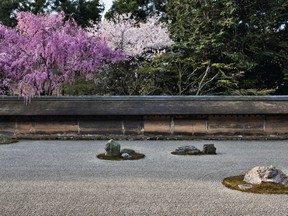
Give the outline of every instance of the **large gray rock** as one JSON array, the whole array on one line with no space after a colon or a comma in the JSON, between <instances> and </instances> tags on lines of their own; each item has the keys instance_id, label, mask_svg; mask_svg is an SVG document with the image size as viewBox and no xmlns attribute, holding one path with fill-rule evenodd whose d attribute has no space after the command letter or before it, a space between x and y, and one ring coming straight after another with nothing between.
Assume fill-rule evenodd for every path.
<instances>
[{"instance_id":1,"label":"large gray rock","mask_svg":"<svg viewBox=\"0 0 288 216\"><path fill-rule=\"evenodd\" d=\"M171 153L173 154L177 154L182 155L186 154L190 155L194 155L201 154L202 152L194 146L182 146L178 147L175 149L176 150Z\"/></svg>"},{"instance_id":2,"label":"large gray rock","mask_svg":"<svg viewBox=\"0 0 288 216\"><path fill-rule=\"evenodd\" d=\"M202 150L203 154L216 154L216 146L215 148L214 144L204 144L203 147L203 152Z\"/></svg>"},{"instance_id":3,"label":"large gray rock","mask_svg":"<svg viewBox=\"0 0 288 216\"><path fill-rule=\"evenodd\" d=\"M277 169L273 166L272 165L270 166L259 166L255 167L246 173L244 177L244 181L251 184L260 184L263 182L269 182L286 185L288 184L288 176L284 174L281 170Z\"/></svg>"},{"instance_id":4,"label":"large gray rock","mask_svg":"<svg viewBox=\"0 0 288 216\"><path fill-rule=\"evenodd\" d=\"M121 154L120 152L121 146L120 144L111 139L111 140L108 141L105 147L106 153L104 153L108 156L120 156Z\"/></svg>"}]
</instances>

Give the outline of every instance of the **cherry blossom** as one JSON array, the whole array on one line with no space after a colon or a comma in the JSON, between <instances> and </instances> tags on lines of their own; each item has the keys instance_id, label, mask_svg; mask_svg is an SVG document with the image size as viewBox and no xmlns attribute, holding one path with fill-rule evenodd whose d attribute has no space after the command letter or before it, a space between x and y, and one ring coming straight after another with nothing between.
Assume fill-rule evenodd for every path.
<instances>
[{"instance_id":1,"label":"cherry blossom","mask_svg":"<svg viewBox=\"0 0 288 216\"><path fill-rule=\"evenodd\" d=\"M50 95L53 93L60 94L62 84L66 82L73 82L75 74L80 74L84 76L88 79L92 78L94 73L101 69L104 64L108 62L114 63L124 59L124 55L119 51L112 50L107 44L105 40L89 36L87 32L76 24L74 20L64 21L64 13L56 14L52 15L48 14L35 15L28 12L19 12L17 15L18 24L14 30L0 24L0 85L3 84L0 88L2 94L7 94L7 89L12 94L18 94L27 98L37 95Z\"/></svg>"},{"instance_id":2,"label":"cherry blossom","mask_svg":"<svg viewBox=\"0 0 288 216\"><path fill-rule=\"evenodd\" d=\"M155 15L148 18L146 22L137 23L136 20L129 18L132 16L129 14L123 14L121 15L115 15L114 20L108 20L104 19L100 24L96 24L92 27L87 29L89 32L96 36L105 40L108 44L110 48L114 49L118 49L122 51L129 56L134 57L140 56L147 51L153 50L157 52L163 49L172 45L173 41L170 39L168 30L166 24L159 21L160 17Z\"/></svg>"}]
</instances>

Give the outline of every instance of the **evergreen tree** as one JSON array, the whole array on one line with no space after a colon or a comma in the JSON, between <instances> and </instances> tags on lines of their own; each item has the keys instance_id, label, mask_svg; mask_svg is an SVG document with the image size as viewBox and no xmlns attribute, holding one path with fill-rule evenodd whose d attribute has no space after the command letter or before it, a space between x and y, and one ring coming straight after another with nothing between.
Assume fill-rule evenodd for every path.
<instances>
[{"instance_id":1,"label":"evergreen tree","mask_svg":"<svg viewBox=\"0 0 288 216\"><path fill-rule=\"evenodd\" d=\"M98 22L101 18L100 12L101 14L104 9L103 5L99 3L99 0L0 0L0 22L7 26L16 26L16 15L15 17L16 12L25 11L31 12L35 14L55 11L59 12L64 11L66 16L66 20L72 18L76 21L78 25L85 27L89 26L91 20L93 22Z\"/></svg>"},{"instance_id":2,"label":"evergreen tree","mask_svg":"<svg viewBox=\"0 0 288 216\"><path fill-rule=\"evenodd\" d=\"M109 19L113 18L115 14L126 14L130 13L134 19L138 20L139 21L145 21L147 17L151 15L157 13L155 14L161 15L165 14L166 0L115 0L113 3L111 8L105 15L106 18Z\"/></svg>"},{"instance_id":3,"label":"evergreen tree","mask_svg":"<svg viewBox=\"0 0 288 216\"><path fill-rule=\"evenodd\" d=\"M170 29L176 43L173 52L167 57L165 67L161 67L161 71L166 70L170 73L178 73L173 76L165 77L170 82L174 82L174 86L186 82L185 87L178 88L178 93L185 94L208 94L212 93L231 94L245 94L249 93L258 94L263 92L268 93L285 85L283 78L287 71L287 38L288 5L286 0L269 1L253 0L244 0L240 1L230 0L224 0L220 1L216 0L168 0L167 7L168 16L171 21Z\"/></svg>"},{"instance_id":4,"label":"evergreen tree","mask_svg":"<svg viewBox=\"0 0 288 216\"><path fill-rule=\"evenodd\" d=\"M15 15L13 12L19 8L21 0L17 0L13 1L9 0L1 0L0 3L0 23L2 23L4 25L12 27L16 25L16 20Z\"/></svg>"},{"instance_id":5,"label":"evergreen tree","mask_svg":"<svg viewBox=\"0 0 288 216\"><path fill-rule=\"evenodd\" d=\"M64 11L66 15L66 19L72 18L76 21L79 26L85 27L90 26L90 21L94 22L98 22L101 18L100 13L102 13L104 9L103 5L99 3L99 0L53 0L54 2L52 6L53 10L60 11Z\"/></svg>"},{"instance_id":6,"label":"evergreen tree","mask_svg":"<svg viewBox=\"0 0 288 216\"><path fill-rule=\"evenodd\" d=\"M49 11L49 7L51 10L51 6L53 2L50 0L1 0L0 5L0 22L6 26L14 27L17 23L16 22L16 13L18 12L25 11L29 11L35 14L42 13Z\"/></svg>"},{"instance_id":7,"label":"evergreen tree","mask_svg":"<svg viewBox=\"0 0 288 216\"><path fill-rule=\"evenodd\" d=\"M235 38L238 50L241 50L250 60L254 62L254 66L251 70L247 70L241 80L240 87L244 88L261 89L272 89L277 94L287 94L288 64L288 25L288 3L286 0L266 1L256 0L258 1L247 0L243 1L237 2L237 38Z\"/></svg>"},{"instance_id":8,"label":"evergreen tree","mask_svg":"<svg viewBox=\"0 0 288 216\"><path fill-rule=\"evenodd\" d=\"M173 1L169 0L167 7L168 18L171 20L170 28L172 36L176 43L171 53L167 53L163 61L166 62L165 67L160 67L162 72L166 70L169 75L163 78L171 90L170 94L195 94L195 95L216 93L226 93L234 89L237 84L237 79L243 69L236 67L237 62L227 52L231 48L227 46L231 41L231 37L236 24L234 18L236 11L235 5L229 0L218 1L210 0L203 0L203 1L189 0Z\"/></svg>"}]
</instances>

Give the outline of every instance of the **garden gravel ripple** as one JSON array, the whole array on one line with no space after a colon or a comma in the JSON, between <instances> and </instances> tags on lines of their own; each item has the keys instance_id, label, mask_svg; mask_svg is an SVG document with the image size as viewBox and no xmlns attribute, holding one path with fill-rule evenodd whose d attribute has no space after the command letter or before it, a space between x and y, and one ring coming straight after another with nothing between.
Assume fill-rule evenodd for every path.
<instances>
[{"instance_id":1,"label":"garden gravel ripple","mask_svg":"<svg viewBox=\"0 0 288 216\"><path fill-rule=\"evenodd\" d=\"M119 141L122 148L131 148L146 155L144 159L133 161L108 161L97 159L96 155L104 152L106 141L34 141L24 140L17 143L8 145L0 145L0 216L37 215L104 215L110 216L119 215L163 215L167 216L200 215L260 215L267 215L288 216L288 195L269 195L245 193L228 189L220 183L225 177L243 174L250 169L259 165L273 165L280 169L287 174L288 170L287 154L288 150L288 141L209 141L205 140L181 141ZM177 146L192 145L200 149L207 143L213 143L217 149L217 155L186 156L172 155L171 153Z\"/></svg>"}]
</instances>

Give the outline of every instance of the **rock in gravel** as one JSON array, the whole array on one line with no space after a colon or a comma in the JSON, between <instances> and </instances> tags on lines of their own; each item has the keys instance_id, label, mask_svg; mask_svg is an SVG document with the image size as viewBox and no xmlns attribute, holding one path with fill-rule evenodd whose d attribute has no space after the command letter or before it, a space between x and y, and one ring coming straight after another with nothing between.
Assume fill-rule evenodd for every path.
<instances>
[{"instance_id":1,"label":"rock in gravel","mask_svg":"<svg viewBox=\"0 0 288 216\"><path fill-rule=\"evenodd\" d=\"M185 154L194 155L201 154L202 152L194 146L181 146L179 147L178 147L175 149L176 150L171 153L176 154L180 154L178 155Z\"/></svg>"},{"instance_id":2,"label":"rock in gravel","mask_svg":"<svg viewBox=\"0 0 288 216\"><path fill-rule=\"evenodd\" d=\"M203 147L203 152L202 150L203 154L216 154L216 146L215 148L214 144L204 144Z\"/></svg>"},{"instance_id":3,"label":"rock in gravel","mask_svg":"<svg viewBox=\"0 0 288 216\"><path fill-rule=\"evenodd\" d=\"M244 181L251 184L260 184L263 182L269 182L286 185L288 184L288 176L285 174L280 170L271 165L272 166L257 166L252 169L246 173L244 177Z\"/></svg>"},{"instance_id":4,"label":"rock in gravel","mask_svg":"<svg viewBox=\"0 0 288 216\"><path fill-rule=\"evenodd\" d=\"M129 154L127 153L122 153L121 156L125 159L129 159L133 157Z\"/></svg>"},{"instance_id":5,"label":"rock in gravel","mask_svg":"<svg viewBox=\"0 0 288 216\"><path fill-rule=\"evenodd\" d=\"M108 141L105 147L106 153L104 153L108 156L119 156L121 155L120 151L121 147L121 145L112 139Z\"/></svg>"}]
</instances>

